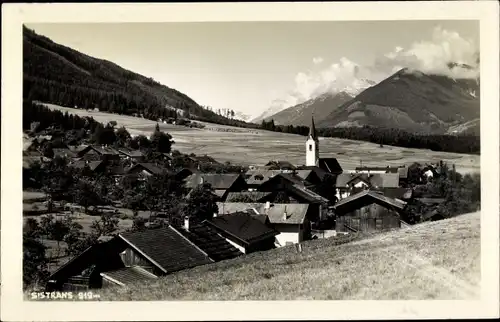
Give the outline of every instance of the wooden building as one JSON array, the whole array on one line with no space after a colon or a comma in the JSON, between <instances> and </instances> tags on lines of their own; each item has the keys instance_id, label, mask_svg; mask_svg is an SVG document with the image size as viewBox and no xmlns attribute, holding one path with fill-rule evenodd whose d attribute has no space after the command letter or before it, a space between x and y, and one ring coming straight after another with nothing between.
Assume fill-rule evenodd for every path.
<instances>
[{"instance_id":1,"label":"wooden building","mask_svg":"<svg viewBox=\"0 0 500 322\"><path fill-rule=\"evenodd\" d=\"M349 232L364 231L369 232L401 227L401 223L400 214L404 211L406 204L405 202L384 196L382 193L369 190L365 190L356 194L350 196L340 201L333 206L336 218L336 232Z\"/></svg>"}]
</instances>

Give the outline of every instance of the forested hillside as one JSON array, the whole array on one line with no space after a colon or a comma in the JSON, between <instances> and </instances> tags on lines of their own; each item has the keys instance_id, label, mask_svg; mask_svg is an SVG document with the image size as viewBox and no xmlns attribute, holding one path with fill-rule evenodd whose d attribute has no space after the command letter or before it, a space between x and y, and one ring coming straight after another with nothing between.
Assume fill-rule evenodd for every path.
<instances>
[{"instance_id":1,"label":"forested hillside","mask_svg":"<svg viewBox=\"0 0 500 322\"><path fill-rule=\"evenodd\" d=\"M102 111L130 115L141 114L146 118L155 120L159 118L173 117L177 116L176 110L181 110L183 116L203 121L236 126L246 126L245 122L230 119L214 112L210 108L205 108L186 95L176 90L161 84L152 79L124 69L111 62L91 57L70 48L55 43L46 37L40 35L23 26L23 98L71 107L86 108L97 108Z\"/></svg>"}]
</instances>

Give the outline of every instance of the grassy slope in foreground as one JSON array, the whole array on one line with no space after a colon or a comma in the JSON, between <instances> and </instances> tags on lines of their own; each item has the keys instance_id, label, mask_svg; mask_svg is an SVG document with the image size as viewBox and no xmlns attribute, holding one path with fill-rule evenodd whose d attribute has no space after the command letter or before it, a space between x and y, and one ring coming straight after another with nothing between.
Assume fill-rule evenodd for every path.
<instances>
[{"instance_id":1,"label":"grassy slope in foreground","mask_svg":"<svg viewBox=\"0 0 500 322\"><path fill-rule=\"evenodd\" d=\"M480 295L480 213L476 212L441 221L421 224L410 228L393 231L361 239L344 245L335 246L333 238L303 243L303 253L297 253L294 247L287 247L195 268L170 275L153 282L141 283L129 287L105 289L101 290L101 300L289 300L313 299L318 300L377 300L444 299L475 299Z\"/></svg>"}]
</instances>

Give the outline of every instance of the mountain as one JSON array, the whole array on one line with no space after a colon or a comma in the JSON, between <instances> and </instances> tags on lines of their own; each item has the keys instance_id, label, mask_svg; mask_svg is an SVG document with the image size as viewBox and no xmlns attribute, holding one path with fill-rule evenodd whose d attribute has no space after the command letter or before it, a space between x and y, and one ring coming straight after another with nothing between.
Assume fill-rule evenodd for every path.
<instances>
[{"instance_id":1,"label":"mountain","mask_svg":"<svg viewBox=\"0 0 500 322\"><path fill-rule=\"evenodd\" d=\"M362 78L356 79L351 83L352 84L339 86L335 82L330 85L331 89L313 97L306 101L296 105L290 106L287 100L279 99L274 100L270 107L260 115L252 120L253 123L258 123L264 120L268 121L274 118L275 124L278 119L284 118L283 122L276 123L289 125L288 124L288 119L293 120L296 118L302 120L301 113L309 114L308 120L304 123L301 121L296 121L296 123L289 123L295 125L307 125L310 121L310 113L302 110L305 108L308 110L319 110L317 115L315 111L315 118L319 119L319 115L324 115L328 108L333 108L337 107L337 102L342 100L348 96L354 97L362 91L376 84L374 81ZM278 115L280 112L291 109L283 115ZM298 111L300 115L294 116L294 110ZM337 95L341 95L336 99L332 99ZM314 106L319 103L318 107Z\"/></svg>"},{"instance_id":2,"label":"mountain","mask_svg":"<svg viewBox=\"0 0 500 322\"><path fill-rule=\"evenodd\" d=\"M412 132L437 133L446 133L450 127L465 123L479 118L480 109L479 88L479 79L454 79L444 76L427 74L417 71L404 68L389 77L378 84L367 89L329 114L326 118L318 122L318 127L346 127L367 125L386 128L397 128Z\"/></svg>"},{"instance_id":3,"label":"mountain","mask_svg":"<svg viewBox=\"0 0 500 322\"><path fill-rule=\"evenodd\" d=\"M345 92L341 92L337 94L326 93L300 104L288 108L265 119L267 121L273 119L275 124L280 125L307 125L310 123L311 117L314 113L315 120L321 120L328 116L333 110L355 97Z\"/></svg>"},{"instance_id":4,"label":"mountain","mask_svg":"<svg viewBox=\"0 0 500 322\"><path fill-rule=\"evenodd\" d=\"M271 104L271 106L263 112L263 113L256 117L251 120L252 123L259 123L263 120L269 119L269 117L273 116L273 115L282 111L289 107L287 101L282 99L275 99Z\"/></svg>"},{"instance_id":5,"label":"mountain","mask_svg":"<svg viewBox=\"0 0 500 322\"><path fill-rule=\"evenodd\" d=\"M92 57L65 46L56 43L44 36L37 34L33 31L23 26L23 98L29 100L34 100L66 106L84 108L98 108L103 111L130 115L135 114L143 114L146 119L155 119L178 115L215 123L240 126L246 123L227 118L201 106L187 95L167 86L163 85L152 79L125 69L109 61Z\"/></svg>"},{"instance_id":6,"label":"mountain","mask_svg":"<svg viewBox=\"0 0 500 322\"><path fill-rule=\"evenodd\" d=\"M251 116L238 111L235 111L235 115L233 119L239 120L247 122L250 121L251 117Z\"/></svg>"}]
</instances>

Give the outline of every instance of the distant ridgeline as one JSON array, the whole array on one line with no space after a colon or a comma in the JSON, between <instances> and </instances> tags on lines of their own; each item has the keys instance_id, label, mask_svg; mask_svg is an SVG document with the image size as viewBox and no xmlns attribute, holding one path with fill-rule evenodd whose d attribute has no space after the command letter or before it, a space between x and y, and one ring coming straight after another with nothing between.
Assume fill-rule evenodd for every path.
<instances>
[{"instance_id":1,"label":"distant ridgeline","mask_svg":"<svg viewBox=\"0 0 500 322\"><path fill-rule=\"evenodd\" d=\"M181 113L183 117L218 124L306 135L310 132L307 126L275 125L273 120L259 124L255 124L229 118L213 111L208 107L202 107L186 95L176 90L160 84L154 80L124 69L108 61L94 58L67 47L55 43L49 39L23 27L23 98L29 101L39 101L63 106L90 109L97 108L101 111L129 115L142 115L147 119L153 120L175 118ZM318 134L322 136L367 141L375 143L413 148L427 148L437 151L480 154L480 140L478 136L465 134L457 135L433 135L415 134L396 129L382 129L365 126L363 127L318 129Z\"/></svg>"},{"instance_id":2,"label":"distant ridgeline","mask_svg":"<svg viewBox=\"0 0 500 322\"><path fill-rule=\"evenodd\" d=\"M437 151L472 154L480 154L480 137L472 134L445 135L437 134L426 134L412 133L393 128L378 128L367 126L361 127L331 128L318 128L317 131L319 136L365 141L385 145L389 145L409 148L428 149ZM273 120L268 121L262 121L260 128L271 131L297 134L306 136L309 131L309 127L305 126L279 125L275 125Z\"/></svg>"}]
</instances>

